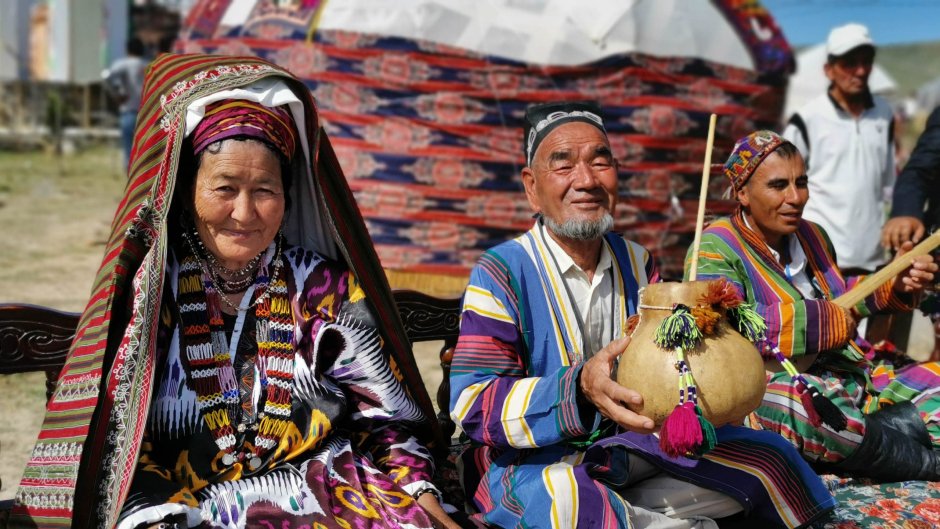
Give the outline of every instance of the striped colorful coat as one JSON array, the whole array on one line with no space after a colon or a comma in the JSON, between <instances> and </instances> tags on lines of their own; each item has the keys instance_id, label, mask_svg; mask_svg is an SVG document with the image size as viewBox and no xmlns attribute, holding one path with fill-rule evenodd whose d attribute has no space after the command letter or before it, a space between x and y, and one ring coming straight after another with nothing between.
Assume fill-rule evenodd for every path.
<instances>
[{"instance_id":1,"label":"striped colorful coat","mask_svg":"<svg viewBox=\"0 0 940 529\"><path fill-rule=\"evenodd\" d=\"M872 347L857 336L849 336L844 310L828 302L852 288L861 278L845 279L836 265L835 254L827 235L817 224L802 220L796 234L806 254L813 284L823 293L823 299L807 299L786 280L784 269L757 233L745 226L740 215L715 221L703 233L700 249L698 275L700 279L723 277L730 280L747 301L754 304L767 323L769 339L789 358L835 350L848 361L864 363L864 356L870 353ZM891 310L911 310L912 306L893 294L892 283L888 282L854 308L863 316Z\"/></svg>"},{"instance_id":2,"label":"striped colorful coat","mask_svg":"<svg viewBox=\"0 0 940 529\"><path fill-rule=\"evenodd\" d=\"M780 526L796 527L833 507L834 502L796 452L775 435L732 427L719 429L719 446L706 459L670 459L660 452L654 436L616 432L593 408L577 405L576 385L582 364L581 337L567 296L561 294L560 274L550 264L544 242L534 229L485 253L474 268L465 294L460 335L451 370L451 416L472 442L462 456L464 464L463 487L486 521L503 527L538 525L548 527L630 527L630 507L614 488L626 482L627 452L638 453L679 478L731 495L756 514ZM639 289L659 277L649 253L637 244L608 233L605 242L614 257L614 289L621 326L636 311ZM559 498L574 505L559 506Z\"/></svg>"},{"instance_id":3,"label":"striped colorful coat","mask_svg":"<svg viewBox=\"0 0 940 529\"><path fill-rule=\"evenodd\" d=\"M802 221L795 234L806 255L812 283L823 296L818 299L807 299L788 282L783 268L757 233L747 227L740 214L717 220L704 231L699 252L698 279L726 278L734 284L747 302L752 303L767 322L767 339L789 358L820 354L803 377L839 407L848 419L847 429L837 432L826 426L818 429L809 423L798 394L786 372L778 373L771 378L762 404L756 412L757 422L751 426L773 430L784 436L809 459L836 463L853 453L865 432L865 414L896 402L911 401L918 407L936 446L940 446L940 397L933 396L933 388L940 387L940 366L936 362L896 367L900 358L882 357L870 344L855 333L849 336L845 313L829 301L851 289L861 278L845 279L837 266L833 248L824 230L812 222ZM854 307L863 316L878 312L911 310L911 303L893 292L893 282L888 282Z\"/></svg>"}]
</instances>

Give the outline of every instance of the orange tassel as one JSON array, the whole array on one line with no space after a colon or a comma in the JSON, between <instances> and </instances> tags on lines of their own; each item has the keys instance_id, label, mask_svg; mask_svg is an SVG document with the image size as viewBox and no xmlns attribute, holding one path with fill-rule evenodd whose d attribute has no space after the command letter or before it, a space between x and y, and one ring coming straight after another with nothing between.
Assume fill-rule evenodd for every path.
<instances>
[{"instance_id":1,"label":"orange tassel","mask_svg":"<svg viewBox=\"0 0 940 529\"><path fill-rule=\"evenodd\" d=\"M721 320L721 314L714 310L709 306L696 306L690 310L696 321L696 326L699 328L703 335L711 335L715 333L716 324Z\"/></svg>"},{"instance_id":2,"label":"orange tassel","mask_svg":"<svg viewBox=\"0 0 940 529\"><path fill-rule=\"evenodd\" d=\"M625 335L632 336L632 335L639 323L640 319L640 314L634 314L629 317L626 321L625 330Z\"/></svg>"},{"instance_id":3,"label":"orange tassel","mask_svg":"<svg viewBox=\"0 0 940 529\"><path fill-rule=\"evenodd\" d=\"M711 306L717 306L723 309L730 309L736 307L743 302L743 300L737 290L731 282L725 279L722 279L710 284L708 290L700 299L700 303Z\"/></svg>"}]
</instances>

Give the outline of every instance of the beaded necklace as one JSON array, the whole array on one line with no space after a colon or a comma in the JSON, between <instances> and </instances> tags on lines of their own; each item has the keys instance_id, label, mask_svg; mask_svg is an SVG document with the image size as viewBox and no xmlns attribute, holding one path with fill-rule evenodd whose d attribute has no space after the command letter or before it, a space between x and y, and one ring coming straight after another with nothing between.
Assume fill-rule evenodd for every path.
<instances>
[{"instance_id":1,"label":"beaded necklace","mask_svg":"<svg viewBox=\"0 0 940 529\"><path fill-rule=\"evenodd\" d=\"M221 312L220 299L226 301L215 288L208 266L198 257L187 233L191 253L181 259L178 289L178 298L185 355L184 367L196 393L200 413L217 446L223 454L222 463L227 466L247 460L249 470L259 470L265 458L278 443L286 430L290 419L293 381L293 320L287 294L287 285L282 271L281 240L272 262L260 267L254 283L254 302L239 311L255 307L258 352L255 360L264 397L263 411L258 414L259 423L253 424L240 423L236 427L234 419L241 416L238 389ZM243 439L238 447L237 433Z\"/></svg>"},{"instance_id":2,"label":"beaded necklace","mask_svg":"<svg viewBox=\"0 0 940 529\"><path fill-rule=\"evenodd\" d=\"M214 287L223 294L231 294L245 291L249 285L257 282L257 276L253 278L249 276L246 281L241 281L237 283L227 282L229 288L224 288L225 282L211 264L213 260L217 261L215 257L206 249L198 235L193 227L192 232L184 231L183 235L191 252L196 256L203 272L211 281ZM268 283L265 283L266 287L261 295L257 297L253 304L246 307L236 306L224 295L218 297L232 309L238 311L243 311L265 301L268 295ZM276 252L273 262L275 267L271 276L277 276L281 266L282 236L279 231L276 237L277 241ZM252 261L260 261L265 251L261 251ZM197 244L193 243L194 238Z\"/></svg>"}]
</instances>

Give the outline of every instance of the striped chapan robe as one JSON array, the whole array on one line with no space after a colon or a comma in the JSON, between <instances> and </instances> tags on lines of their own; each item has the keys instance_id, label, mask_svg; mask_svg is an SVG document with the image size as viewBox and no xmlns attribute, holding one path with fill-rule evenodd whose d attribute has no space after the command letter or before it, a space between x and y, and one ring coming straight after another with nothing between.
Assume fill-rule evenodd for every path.
<instances>
[{"instance_id":1,"label":"striped chapan robe","mask_svg":"<svg viewBox=\"0 0 940 529\"><path fill-rule=\"evenodd\" d=\"M862 439L865 429L865 414L897 402L912 401L921 413L935 447L940 447L940 364L933 362L897 367L904 357L886 358L875 352L872 346L858 335L849 336L843 310L828 301L842 295L864 277L845 280L836 264L834 251L826 233L816 224L802 220L795 234L805 254L812 284L821 295L820 299L807 299L787 281L785 271L758 234L748 227L739 212L732 217L717 220L704 231L699 252L698 279L726 278L734 284L747 302L752 304L767 322L767 339L789 358L820 354L803 377L840 408L849 420L845 431L836 432L827 425L818 428L809 423L798 393L786 372L779 372L771 378L762 404L755 413L756 421L752 426L778 432L811 460L831 463L840 461L852 454ZM854 307L863 316L885 311L910 311L913 305L894 293L891 280Z\"/></svg>"},{"instance_id":2,"label":"striped chapan robe","mask_svg":"<svg viewBox=\"0 0 940 529\"><path fill-rule=\"evenodd\" d=\"M576 385L582 364L581 337L573 316L575 309L561 289L561 276L547 258L545 244L538 230L534 229L485 253L474 268L464 298L460 335L451 370L451 416L472 442L462 455L464 488L486 522L503 527L633 527L630 517L634 509L617 491L629 479L628 453L638 454L675 477L734 497L763 526L800 527L831 509L835 502L795 450L775 434L736 427L719 428L719 446L702 459L670 458L660 451L656 436L619 432L592 407L577 404ZM613 289L619 328L636 312L639 288L659 278L649 253L637 244L610 233L604 238L613 258Z\"/></svg>"}]
</instances>

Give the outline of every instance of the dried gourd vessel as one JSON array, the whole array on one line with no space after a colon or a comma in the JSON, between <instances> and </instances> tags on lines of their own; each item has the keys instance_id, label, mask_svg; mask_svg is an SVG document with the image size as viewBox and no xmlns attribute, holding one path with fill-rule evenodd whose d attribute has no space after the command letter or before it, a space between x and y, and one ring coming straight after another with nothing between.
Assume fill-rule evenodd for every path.
<instances>
[{"instance_id":1,"label":"dried gourd vessel","mask_svg":"<svg viewBox=\"0 0 940 529\"><path fill-rule=\"evenodd\" d=\"M664 451L673 455L706 452L713 443L713 426L740 422L760 404L766 387L764 362L753 342L763 337L764 322L751 308L743 303L733 285L724 280L648 284L640 293L639 314L633 317L626 331L633 337L619 361L617 379L620 384L639 392L643 398L643 405L629 407L636 412L651 418L661 430L660 439ZM695 432L685 435L681 430L701 428L703 439L697 443Z\"/></svg>"}]
</instances>

